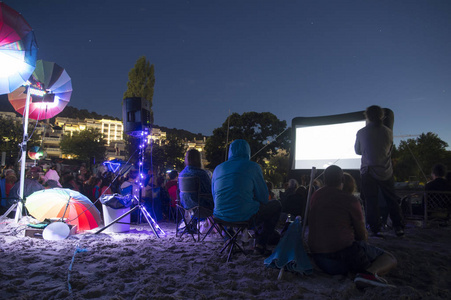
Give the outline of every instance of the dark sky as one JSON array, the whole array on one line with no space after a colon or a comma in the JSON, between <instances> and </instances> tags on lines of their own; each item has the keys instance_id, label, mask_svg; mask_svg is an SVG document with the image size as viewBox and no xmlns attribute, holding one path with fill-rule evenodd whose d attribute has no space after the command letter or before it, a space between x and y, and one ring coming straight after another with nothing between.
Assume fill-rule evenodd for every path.
<instances>
[{"instance_id":1,"label":"dark sky","mask_svg":"<svg viewBox=\"0 0 451 300\"><path fill-rule=\"evenodd\" d=\"M269 111L290 125L294 117L336 114L358 111L374 104L393 109L395 116L394 136L422 134L431 131L451 145L450 117L451 109L451 0L303 1L213 1L86 0L69 1L57 0L36 1L26 0L4 0L4 2L22 14L34 29L39 47L38 59L55 62L65 68L71 77L74 90L69 105L103 114L121 117L121 103L128 79L128 73L140 56L144 55L155 67L156 84L153 105L155 124L209 135L226 120L229 112Z\"/></svg>"}]
</instances>

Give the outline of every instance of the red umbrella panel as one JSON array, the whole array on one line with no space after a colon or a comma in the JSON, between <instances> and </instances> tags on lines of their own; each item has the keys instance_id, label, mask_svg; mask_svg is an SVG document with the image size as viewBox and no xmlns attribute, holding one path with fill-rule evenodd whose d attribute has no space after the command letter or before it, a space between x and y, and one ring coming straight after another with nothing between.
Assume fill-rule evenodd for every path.
<instances>
[{"instance_id":1,"label":"red umbrella panel","mask_svg":"<svg viewBox=\"0 0 451 300\"><path fill-rule=\"evenodd\" d=\"M29 78L35 68L36 62L37 46L34 34L30 26L25 20L22 15L2 2L0 2L0 94L6 94L13 91L25 83Z\"/></svg>"},{"instance_id":2,"label":"red umbrella panel","mask_svg":"<svg viewBox=\"0 0 451 300\"><path fill-rule=\"evenodd\" d=\"M72 86L70 77L64 69L55 63L39 60L36 63L36 67L32 75L29 80L30 85L26 87L20 87L8 95L9 101L17 112L23 115L25 109L27 93L28 89L30 89L29 119L39 120L52 118L62 111L69 101L72 93Z\"/></svg>"},{"instance_id":3,"label":"red umbrella panel","mask_svg":"<svg viewBox=\"0 0 451 300\"><path fill-rule=\"evenodd\" d=\"M77 225L77 231L91 230L98 227L102 223L102 219L100 213L92 202L87 197L80 193L69 189L59 188L40 190L27 197L25 206L30 214L36 219L41 222L46 219L57 218L62 218L66 219L66 223L72 225Z\"/></svg>"}]
</instances>

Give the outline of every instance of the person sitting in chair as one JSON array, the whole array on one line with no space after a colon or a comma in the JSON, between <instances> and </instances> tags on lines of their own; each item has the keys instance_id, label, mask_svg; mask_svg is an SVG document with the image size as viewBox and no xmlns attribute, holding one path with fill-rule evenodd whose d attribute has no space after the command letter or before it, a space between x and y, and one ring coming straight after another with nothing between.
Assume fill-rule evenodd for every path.
<instances>
[{"instance_id":1,"label":"person sitting in chair","mask_svg":"<svg viewBox=\"0 0 451 300\"><path fill-rule=\"evenodd\" d=\"M207 171L202 168L201 153L195 149L191 149L186 152L185 159L185 163L186 167L180 172L179 177L198 177L200 182L200 191L199 200L197 193L187 193L180 190L180 201L182 206L186 209L190 209L194 207L199 205L208 209L213 210L214 205L213 198L211 192L211 178Z\"/></svg>"},{"instance_id":2,"label":"person sitting in chair","mask_svg":"<svg viewBox=\"0 0 451 300\"><path fill-rule=\"evenodd\" d=\"M270 253L266 248L269 236L273 233L279 218L281 211L281 206L279 201L269 201L268 189L266 185L260 165L254 162L250 161L250 146L245 140L239 139L232 142L229 149L228 160L217 166L213 173L212 184L212 189L214 200L214 216L227 222L243 222L248 221L252 227L263 225L262 230L256 239L256 244L254 249L256 254L269 255Z\"/></svg>"}]
</instances>

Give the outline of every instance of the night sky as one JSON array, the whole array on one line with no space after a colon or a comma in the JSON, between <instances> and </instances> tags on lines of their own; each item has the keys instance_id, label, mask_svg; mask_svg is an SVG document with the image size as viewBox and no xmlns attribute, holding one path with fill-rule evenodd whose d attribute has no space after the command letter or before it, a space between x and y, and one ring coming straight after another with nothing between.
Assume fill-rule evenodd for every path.
<instances>
[{"instance_id":1,"label":"night sky","mask_svg":"<svg viewBox=\"0 0 451 300\"><path fill-rule=\"evenodd\" d=\"M359 111L374 104L390 108L395 112L394 136L402 136L432 132L451 145L450 117L451 111L451 1L445 0L357 1L205 1L93 0L62 1L3 0L6 4L21 13L35 31L39 48L38 59L55 62L65 68L71 77L74 90L69 105L121 118L121 103L128 79L128 73L140 56L144 55L155 67L156 84L153 105L155 124L209 135L226 120L229 112L271 112L289 125L294 117L318 116Z\"/></svg>"}]
</instances>

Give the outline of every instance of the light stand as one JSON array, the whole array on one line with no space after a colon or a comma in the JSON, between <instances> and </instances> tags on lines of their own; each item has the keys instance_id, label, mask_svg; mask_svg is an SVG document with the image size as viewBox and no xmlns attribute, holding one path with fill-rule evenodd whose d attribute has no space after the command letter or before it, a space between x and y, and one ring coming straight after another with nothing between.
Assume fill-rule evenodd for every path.
<instances>
[{"instance_id":1,"label":"light stand","mask_svg":"<svg viewBox=\"0 0 451 300\"><path fill-rule=\"evenodd\" d=\"M28 85L27 92L25 107L23 127L23 140L20 145L21 151L21 163L20 178L19 195L19 199L15 206L17 207L15 217L15 221L17 224L22 216L23 205L24 187L25 176L26 160L27 145L28 137L28 126L29 110L30 96L31 90L30 85Z\"/></svg>"},{"instance_id":2,"label":"light stand","mask_svg":"<svg viewBox=\"0 0 451 300\"><path fill-rule=\"evenodd\" d=\"M139 148L139 160L138 164L139 168L139 197L134 196L132 201L136 202L136 205L126 213L120 216L104 227L96 232L94 233L96 234L100 233L112 225L116 223L133 212L139 209L142 214L151 228L154 234L160 239L157 229L161 234L165 235L165 233L154 220L145 207L142 202L142 193L144 176L143 173L144 157L146 146L148 132L147 130L141 132L140 138L141 142Z\"/></svg>"}]
</instances>

